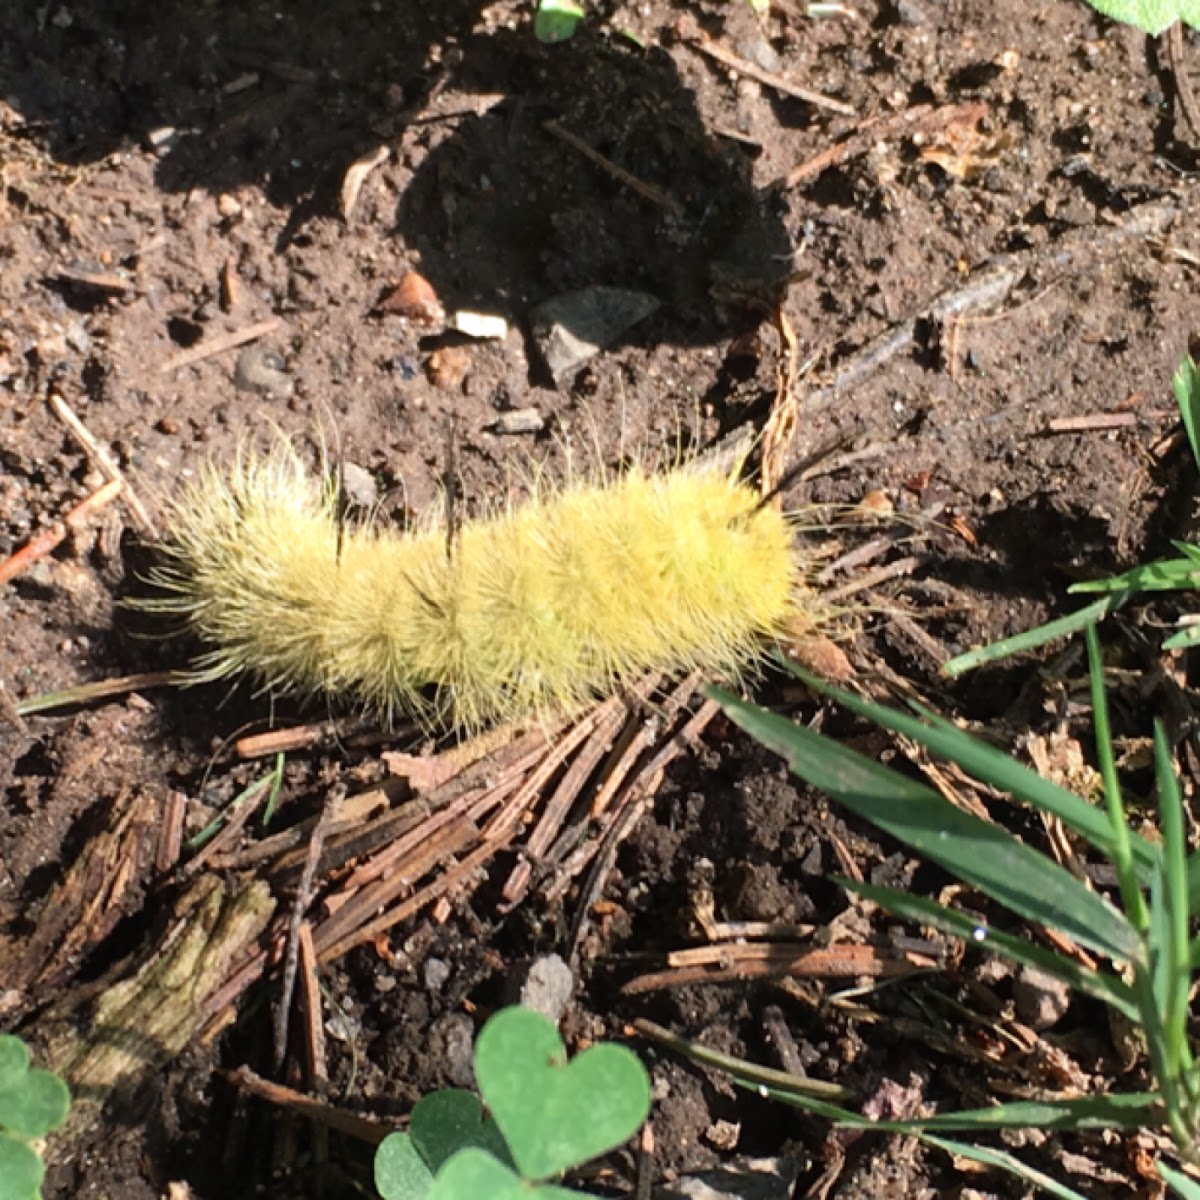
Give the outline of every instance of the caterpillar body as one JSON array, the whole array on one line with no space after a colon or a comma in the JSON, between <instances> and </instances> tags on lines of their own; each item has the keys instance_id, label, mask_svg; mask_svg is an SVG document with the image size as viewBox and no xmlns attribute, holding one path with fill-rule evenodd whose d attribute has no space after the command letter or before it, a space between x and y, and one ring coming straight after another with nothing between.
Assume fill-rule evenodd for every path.
<instances>
[{"instance_id":1,"label":"caterpillar body","mask_svg":"<svg viewBox=\"0 0 1200 1200\"><path fill-rule=\"evenodd\" d=\"M555 714L623 688L651 670L678 673L694 669L730 678L742 675L797 616L803 587L791 526L733 471L693 464L655 475L637 467L613 480L571 482L554 489L538 483L529 501L462 524L448 536L444 517L430 517L413 531L340 523L335 493L285 445L260 458L244 453L227 475L210 468L174 502L173 530L154 580L168 591L158 606L181 614L208 647L193 667L197 681L251 675L268 688L357 700L388 718L408 713L430 727L474 730L499 720Z\"/></svg>"}]
</instances>

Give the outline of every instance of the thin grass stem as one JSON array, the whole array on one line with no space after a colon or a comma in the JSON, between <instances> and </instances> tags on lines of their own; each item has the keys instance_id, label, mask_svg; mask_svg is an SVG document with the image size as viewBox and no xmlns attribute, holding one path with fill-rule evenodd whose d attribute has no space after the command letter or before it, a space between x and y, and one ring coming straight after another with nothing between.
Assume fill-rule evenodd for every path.
<instances>
[{"instance_id":1,"label":"thin grass stem","mask_svg":"<svg viewBox=\"0 0 1200 1200\"><path fill-rule=\"evenodd\" d=\"M1139 934L1144 936L1149 927L1149 915L1144 895L1138 885L1134 865L1128 826L1115 764L1106 694L1104 688L1103 665L1096 625L1092 621L1085 628L1097 756L1112 833L1111 855L1127 917Z\"/></svg>"}]
</instances>

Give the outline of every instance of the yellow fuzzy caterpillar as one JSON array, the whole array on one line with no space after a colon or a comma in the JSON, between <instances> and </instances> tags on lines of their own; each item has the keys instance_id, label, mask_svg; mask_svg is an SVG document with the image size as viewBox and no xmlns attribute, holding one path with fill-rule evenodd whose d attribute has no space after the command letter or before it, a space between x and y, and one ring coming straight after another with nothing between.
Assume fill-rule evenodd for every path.
<instances>
[{"instance_id":1,"label":"yellow fuzzy caterpillar","mask_svg":"<svg viewBox=\"0 0 1200 1200\"><path fill-rule=\"evenodd\" d=\"M802 583L789 522L728 470L694 464L656 475L635 468L613 481L569 483L555 491L539 487L526 503L462 525L450 539L442 519L405 534L377 525L340 527L330 486L307 472L292 449L282 445L263 458L243 455L228 476L210 469L175 502L172 534L155 580L171 593L157 606L180 613L211 648L197 661L195 677L206 681L248 674L270 688L357 700L386 715L411 714L427 724L473 730L497 720L562 712L629 685L651 669L675 674L695 668L728 678L742 674L800 613Z\"/></svg>"}]
</instances>

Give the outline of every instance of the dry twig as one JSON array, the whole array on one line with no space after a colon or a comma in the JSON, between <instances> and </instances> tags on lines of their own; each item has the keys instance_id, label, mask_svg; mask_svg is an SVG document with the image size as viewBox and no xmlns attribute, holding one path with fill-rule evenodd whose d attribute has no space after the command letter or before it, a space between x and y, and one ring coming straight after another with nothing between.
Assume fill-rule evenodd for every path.
<instances>
[{"instance_id":1,"label":"dry twig","mask_svg":"<svg viewBox=\"0 0 1200 1200\"><path fill-rule=\"evenodd\" d=\"M620 182L644 198L678 217L683 214L683 206L678 201L656 185L643 181L607 158L581 138L567 130L554 120L543 121L543 127L554 136L571 146Z\"/></svg>"},{"instance_id":2,"label":"dry twig","mask_svg":"<svg viewBox=\"0 0 1200 1200\"><path fill-rule=\"evenodd\" d=\"M167 373L196 363L236 348L274 332L281 327L281 321L277 318L270 318L236 331L218 335L172 357L159 368L161 373Z\"/></svg>"},{"instance_id":3,"label":"dry twig","mask_svg":"<svg viewBox=\"0 0 1200 1200\"><path fill-rule=\"evenodd\" d=\"M240 1089L259 1098L332 1129L336 1129L369 1144L377 1144L394 1131L395 1127L313 1098L303 1093L265 1079L244 1066L224 1076Z\"/></svg>"},{"instance_id":4,"label":"dry twig","mask_svg":"<svg viewBox=\"0 0 1200 1200\"><path fill-rule=\"evenodd\" d=\"M964 286L947 289L931 300L919 313L884 332L838 366L829 384L809 391L803 398L803 410L810 415L831 405L848 389L866 379L914 343L919 325L925 321L938 323L969 310L995 306L1005 300L1028 275L1046 271L1080 270L1131 239L1152 237L1164 233L1179 216L1179 207L1174 201L1150 202L1131 212L1125 221L1107 228L1078 230L1064 235L1051 251L1030 251L998 258L971 277Z\"/></svg>"},{"instance_id":5,"label":"dry twig","mask_svg":"<svg viewBox=\"0 0 1200 1200\"><path fill-rule=\"evenodd\" d=\"M112 457L99 443L62 397L52 391L48 396L48 403L54 413L70 430L102 475L110 482L121 481L121 491L135 521L143 533L153 537L157 536L154 522Z\"/></svg>"},{"instance_id":6,"label":"dry twig","mask_svg":"<svg viewBox=\"0 0 1200 1200\"><path fill-rule=\"evenodd\" d=\"M711 38L697 26L694 37L688 41L700 52L745 76L777 91L817 107L846 116L856 116L857 112L852 106L821 93L795 84L780 74L767 70L729 50Z\"/></svg>"}]
</instances>

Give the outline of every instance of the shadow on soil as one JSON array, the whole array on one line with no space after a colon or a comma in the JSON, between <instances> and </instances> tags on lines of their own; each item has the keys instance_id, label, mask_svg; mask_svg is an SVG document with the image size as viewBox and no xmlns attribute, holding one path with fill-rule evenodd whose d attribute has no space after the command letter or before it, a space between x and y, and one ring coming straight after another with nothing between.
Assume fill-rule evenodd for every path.
<instances>
[{"instance_id":1,"label":"shadow on soil","mask_svg":"<svg viewBox=\"0 0 1200 1200\"><path fill-rule=\"evenodd\" d=\"M708 342L729 327L723 304L769 304L792 270L790 240L769 197L755 192L750 180L752 146L708 133L667 52L587 30L559 46L539 45L526 21L516 30L479 28L479 4L452 0L434 7L401 3L198 4L103 1L86 6L24 4L0 48L0 92L24 119L17 130L66 165L89 165L132 145L157 148L156 184L174 194L201 187L217 194L253 184L290 213L276 250L301 240L312 217L335 214L346 167L383 144L394 148L391 184L399 194L394 231L403 236L448 308L498 308L514 316L560 292L597 284L649 291L668 307L643 336L685 344ZM662 191L665 202L647 200L568 143L560 131L581 140L631 176ZM438 104L443 93L467 105Z\"/></svg>"}]
</instances>

